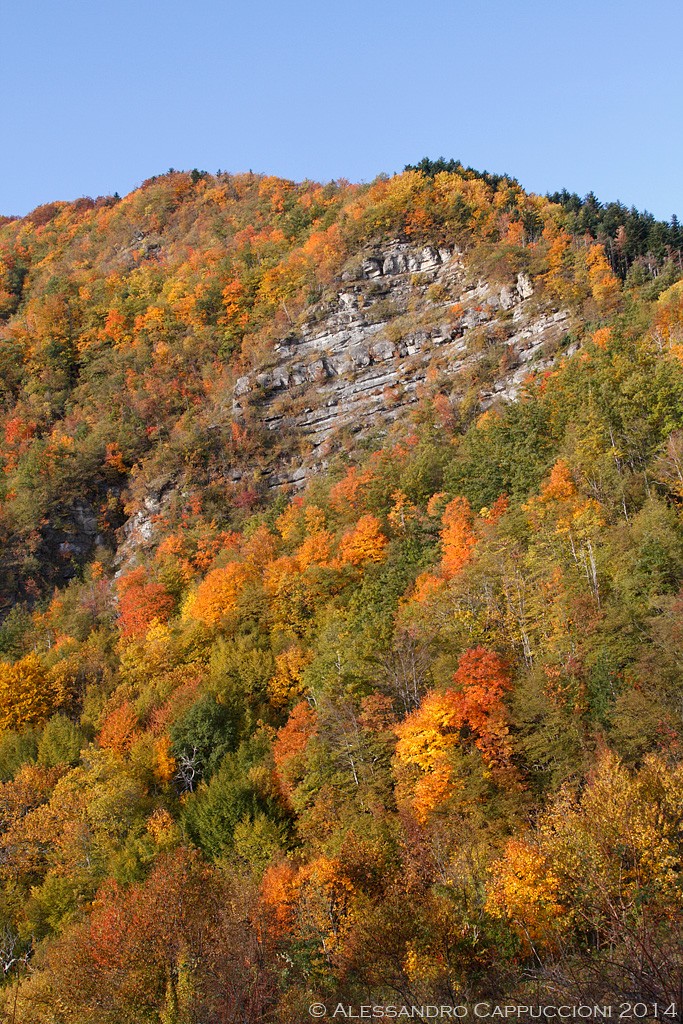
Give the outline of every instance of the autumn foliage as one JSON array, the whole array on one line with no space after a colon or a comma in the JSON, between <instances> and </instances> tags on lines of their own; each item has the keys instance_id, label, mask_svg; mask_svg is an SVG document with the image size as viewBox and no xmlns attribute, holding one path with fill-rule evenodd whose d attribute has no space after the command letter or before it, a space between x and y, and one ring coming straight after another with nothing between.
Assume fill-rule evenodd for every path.
<instances>
[{"instance_id":1,"label":"autumn foliage","mask_svg":"<svg viewBox=\"0 0 683 1024\"><path fill-rule=\"evenodd\" d=\"M397 729L399 739L396 750L397 763L402 768L412 768L414 781L411 802L417 816L422 820L456 794L459 782L450 754L454 748L472 743L480 751L487 766L492 769L509 770L511 748L508 736L507 715L502 699L510 684L509 672L505 663L497 654L478 647L463 653L453 678L456 687L440 693L433 692L426 696L418 709L406 718Z\"/></svg>"},{"instance_id":2,"label":"autumn foliage","mask_svg":"<svg viewBox=\"0 0 683 1024\"><path fill-rule=\"evenodd\" d=\"M387 540L382 531L380 521L369 513L360 518L355 526L342 537L339 550L339 558L342 563L357 566L372 562L380 562L383 558Z\"/></svg>"},{"instance_id":3,"label":"autumn foliage","mask_svg":"<svg viewBox=\"0 0 683 1024\"><path fill-rule=\"evenodd\" d=\"M472 528L472 513L467 499L459 497L450 502L443 511L441 538L443 550L442 565L442 571L444 578L448 579L457 574L470 559L476 543L476 538Z\"/></svg>"},{"instance_id":4,"label":"autumn foliage","mask_svg":"<svg viewBox=\"0 0 683 1024\"><path fill-rule=\"evenodd\" d=\"M134 637L142 635L154 620L166 621L174 608L174 600L161 584L151 581L147 582L145 569L140 567L121 577L117 584L119 599L119 619L121 635L125 637Z\"/></svg>"},{"instance_id":5,"label":"autumn foliage","mask_svg":"<svg viewBox=\"0 0 683 1024\"><path fill-rule=\"evenodd\" d=\"M98 736L98 744L104 749L109 749L119 755L123 755L129 751L138 735L138 716L130 703L126 702L119 707L111 711L105 720Z\"/></svg>"},{"instance_id":6,"label":"autumn foliage","mask_svg":"<svg viewBox=\"0 0 683 1024\"><path fill-rule=\"evenodd\" d=\"M372 184L288 182L272 176L168 172L126 196L45 205L24 219L0 219L0 962L0 1018L27 1024L223 1024L304 1020L310 1006L501 1004L618 1003L622 998L664 1007L680 999L683 954L681 666L683 662L683 318L680 229L590 197L529 195L511 178L430 160ZM324 350L280 378L284 352L313 352L320 324L345 330L353 308L375 332L367 366L393 346L399 374L367 396L383 418L338 430L301 432L296 423L316 424ZM348 340L360 379L366 351Z\"/></svg>"},{"instance_id":7,"label":"autumn foliage","mask_svg":"<svg viewBox=\"0 0 683 1024\"><path fill-rule=\"evenodd\" d=\"M0 728L9 729L42 723L68 701L69 693L59 681L49 676L37 655L31 653L13 664L0 661Z\"/></svg>"},{"instance_id":8,"label":"autumn foliage","mask_svg":"<svg viewBox=\"0 0 683 1024\"><path fill-rule=\"evenodd\" d=\"M193 600L190 612L193 617L207 625L215 625L226 615L236 610L240 594L250 576L249 567L241 563L234 562L221 569L215 569L208 574L199 586Z\"/></svg>"}]
</instances>

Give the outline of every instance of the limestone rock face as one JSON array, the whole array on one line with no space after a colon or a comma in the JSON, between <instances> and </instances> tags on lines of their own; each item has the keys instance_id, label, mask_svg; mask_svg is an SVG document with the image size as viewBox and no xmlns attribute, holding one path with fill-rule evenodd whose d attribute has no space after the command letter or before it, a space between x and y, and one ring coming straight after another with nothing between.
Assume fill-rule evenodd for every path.
<instances>
[{"instance_id":1,"label":"limestone rock face","mask_svg":"<svg viewBox=\"0 0 683 1024\"><path fill-rule=\"evenodd\" d=\"M118 577L135 565L138 552L142 549L149 549L158 541L157 530L157 521L167 508L174 489L174 481L169 476L162 479L151 482L145 496L137 510L127 520L121 530L114 562L116 569L115 577Z\"/></svg>"},{"instance_id":2,"label":"limestone rock face","mask_svg":"<svg viewBox=\"0 0 683 1024\"><path fill-rule=\"evenodd\" d=\"M471 279L461 252L432 246L415 247L397 240L381 248L362 254L355 267L342 273L336 297L320 303L305 322L275 348L270 364L237 379L233 393L233 414L257 416L269 431L296 439L297 460L279 456L268 477L272 487L302 486L310 474L324 468L340 434L364 435L386 430L391 422L407 415L409 407L438 379L438 391L457 397L467 374L486 353L488 361L495 350L501 368L479 393L482 409L499 398L514 399L524 378L534 369L549 364L552 352L568 329L568 312L539 304L532 279L524 272L504 284Z\"/></svg>"},{"instance_id":3,"label":"limestone rock face","mask_svg":"<svg viewBox=\"0 0 683 1024\"><path fill-rule=\"evenodd\" d=\"M520 273L517 277L516 289L521 299L526 299L531 297L534 293L534 289L531 281L528 275L524 273Z\"/></svg>"},{"instance_id":4,"label":"limestone rock face","mask_svg":"<svg viewBox=\"0 0 683 1024\"><path fill-rule=\"evenodd\" d=\"M476 386L482 411L499 401L514 400L527 375L549 365L570 324L568 311L544 304L530 276L523 272L503 282L474 278L461 251L428 245L419 247L395 241L362 254L340 276L336 291L326 295L289 333L274 344L272 352L248 373L238 376L226 402L236 420L259 424L271 443L257 467L249 463L226 468L228 477L234 484L257 477L272 489L294 490L304 486L311 475L325 469L336 450L348 450L350 437L356 442L386 432L394 421L408 421L411 408L424 396L443 394L455 401ZM173 479L155 480L122 529L116 562L120 574L134 565L139 550L152 548L158 541L157 525L178 485ZM73 536L59 537L60 543L74 544Z\"/></svg>"}]
</instances>

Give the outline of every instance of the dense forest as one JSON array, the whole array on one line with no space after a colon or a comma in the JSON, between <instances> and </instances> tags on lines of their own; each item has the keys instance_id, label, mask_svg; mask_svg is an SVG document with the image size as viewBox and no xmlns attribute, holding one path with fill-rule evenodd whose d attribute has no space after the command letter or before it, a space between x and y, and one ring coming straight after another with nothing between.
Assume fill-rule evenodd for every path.
<instances>
[{"instance_id":1,"label":"dense forest","mask_svg":"<svg viewBox=\"0 0 683 1024\"><path fill-rule=\"evenodd\" d=\"M658 1004L679 1020L683 973L683 292L680 227L589 197L528 195L513 178L478 173L453 161L427 161L369 185L297 183L266 176L168 172L128 195L50 204L0 224L0 956L2 1019L23 1024L301 1024L311 1003L470 1005L478 1000ZM529 371L516 400L481 401L476 374L464 382L434 371L407 412L371 436L342 438L324 471L309 474L300 489L268 486L267 469L305 443L290 431L264 431L254 403L234 407L234 382L277 358L277 346L336 297L344 274L377 243L393 239L459 250L472 281L532 280L535 309L569 311L567 336L542 371ZM505 353L478 340L489 377L506 374ZM128 525L152 506L149 543L135 545ZM463 333L458 295L431 294ZM149 505L158 478L168 481L164 503Z\"/></svg>"}]
</instances>

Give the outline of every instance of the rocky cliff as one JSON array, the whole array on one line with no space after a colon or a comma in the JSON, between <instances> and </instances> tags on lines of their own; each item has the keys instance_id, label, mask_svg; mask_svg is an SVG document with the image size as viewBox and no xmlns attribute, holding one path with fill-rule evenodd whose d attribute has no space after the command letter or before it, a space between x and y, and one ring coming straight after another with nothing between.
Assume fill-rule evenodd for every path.
<instances>
[{"instance_id":1,"label":"rocky cliff","mask_svg":"<svg viewBox=\"0 0 683 1024\"><path fill-rule=\"evenodd\" d=\"M504 285L472 277L458 249L417 248L395 240L385 247L364 253L342 273L336 294L315 306L300 329L294 329L275 346L270 362L237 379L234 389L234 410L239 417L248 404L270 431L277 431L297 445L296 457L287 458L286 450L269 476L269 486L302 485L310 472L326 468L329 456L349 433L362 437L385 429L389 423L404 416L428 386L456 400L470 391L485 409L498 398L514 399L525 376L550 363L569 327L569 311L539 303L532 280L523 272Z\"/></svg>"}]
</instances>

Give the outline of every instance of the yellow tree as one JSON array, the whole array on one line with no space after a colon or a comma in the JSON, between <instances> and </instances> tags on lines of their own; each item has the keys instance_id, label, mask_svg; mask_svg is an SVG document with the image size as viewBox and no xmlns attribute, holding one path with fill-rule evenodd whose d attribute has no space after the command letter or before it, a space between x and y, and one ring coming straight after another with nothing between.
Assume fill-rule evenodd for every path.
<instances>
[{"instance_id":1,"label":"yellow tree","mask_svg":"<svg viewBox=\"0 0 683 1024\"><path fill-rule=\"evenodd\" d=\"M191 617L209 626L217 626L224 617L237 609L239 598L247 582L253 574L249 566L240 562L231 562L226 567L212 570L200 584L188 611Z\"/></svg>"},{"instance_id":2,"label":"yellow tree","mask_svg":"<svg viewBox=\"0 0 683 1024\"><path fill-rule=\"evenodd\" d=\"M602 245L594 245L589 248L585 258L591 292L599 311L603 314L613 313L618 305L620 294L620 283L612 271Z\"/></svg>"},{"instance_id":3,"label":"yellow tree","mask_svg":"<svg viewBox=\"0 0 683 1024\"><path fill-rule=\"evenodd\" d=\"M537 944L552 945L556 936L569 922L566 909L560 900L561 881L552 869L546 851L533 837L523 838L515 837L507 843L503 857L493 868L486 906L487 911L496 918L508 919L529 950L534 951Z\"/></svg>"},{"instance_id":4,"label":"yellow tree","mask_svg":"<svg viewBox=\"0 0 683 1024\"><path fill-rule=\"evenodd\" d=\"M382 531L380 521L369 513L360 518L354 527L345 533L340 542L339 553L340 562L358 567L369 562L381 562L385 556L385 549L388 542Z\"/></svg>"},{"instance_id":5,"label":"yellow tree","mask_svg":"<svg viewBox=\"0 0 683 1024\"><path fill-rule=\"evenodd\" d=\"M304 670L311 660L312 654L303 650L300 646L295 645L288 648L275 657L275 672L268 684L269 693L271 702L275 707L283 707L302 692L301 679Z\"/></svg>"},{"instance_id":6,"label":"yellow tree","mask_svg":"<svg viewBox=\"0 0 683 1024\"><path fill-rule=\"evenodd\" d=\"M20 729L26 726L39 724L43 722L67 702L69 695L54 675L48 674L39 657L34 652L14 663L0 662L0 729Z\"/></svg>"},{"instance_id":7,"label":"yellow tree","mask_svg":"<svg viewBox=\"0 0 683 1024\"><path fill-rule=\"evenodd\" d=\"M628 972L630 957L643 983L662 996L672 1000L680 980L680 960L677 952L672 963L670 938L681 915L679 867L683 851L680 829L680 812L683 796L683 769L651 754L637 773L631 773L611 751L603 750L585 787L577 794L568 786L561 791L530 834L512 839L491 872L486 908L493 916L508 920L529 948L536 950L554 948L576 925L584 942L586 932L591 932L595 949L609 948L615 965L620 957Z\"/></svg>"}]
</instances>

